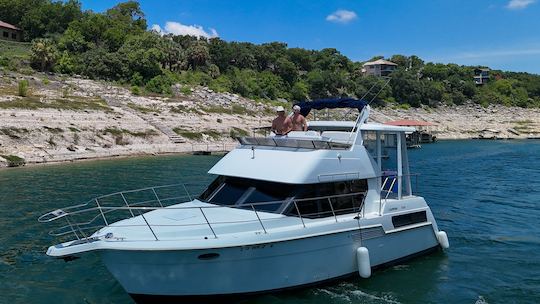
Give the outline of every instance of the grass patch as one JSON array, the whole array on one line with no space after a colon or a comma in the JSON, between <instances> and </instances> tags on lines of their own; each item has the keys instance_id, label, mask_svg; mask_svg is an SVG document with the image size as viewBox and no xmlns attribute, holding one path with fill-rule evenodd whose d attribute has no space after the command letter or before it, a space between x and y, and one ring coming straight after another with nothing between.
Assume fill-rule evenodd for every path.
<instances>
[{"instance_id":1,"label":"grass patch","mask_svg":"<svg viewBox=\"0 0 540 304\"><path fill-rule=\"evenodd\" d=\"M20 58L29 59L31 52L31 43L18 42L14 41L0 40L0 52L4 57L9 58Z\"/></svg>"},{"instance_id":2,"label":"grass patch","mask_svg":"<svg viewBox=\"0 0 540 304\"><path fill-rule=\"evenodd\" d=\"M135 137L146 138L153 136L157 136L158 132L157 131L153 129L149 129L142 131L133 131L125 129L111 128L107 128L103 130L102 129L102 134L105 135L109 134L113 136L114 137L120 137L124 135L130 135Z\"/></svg>"},{"instance_id":3,"label":"grass patch","mask_svg":"<svg viewBox=\"0 0 540 304\"><path fill-rule=\"evenodd\" d=\"M55 134L63 133L65 131L61 128L54 128L46 126L43 126L43 128L52 133Z\"/></svg>"},{"instance_id":4,"label":"grass patch","mask_svg":"<svg viewBox=\"0 0 540 304\"><path fill-rule=\"evenodd\" d=\"M19 136L19 134L24 133L29 133L29 130L24 128L8 127L2 127L4 128L0 128L0 134L4 134L13 139L18 139L22 138Z\"/></svg>"},{"instance_id":5,"label":"grass patch","mask_svg":"<svg viewBox=\"0 0 540 304\"><path fill-rule=\"evenodd\" d=\"M202 134L203 133L190 131L182 128L174 128L173 131L179 135L187 139L194 140L200 140L203 138Z\"/></svg>"},{"instance_id":6,"label":"grass patch","mask_svg":"<svg viewBox=\"0 0 540 304\"><path fill-rule=\"evenodd\" d=\"M69 130L73 132L80 132L80 130L74 127L68 127Z\"/></svg>"},{"instance_id":7,"label":"grass patch","mask_svg":"<svg viewBox=\"0 0 540 304\"><path fill-rule=\"evenodd\" d=\"M201 107L200 109L205 112L211 114L209 113L226 114L247 115L248 115L252 116L256 114L256 112L252 110L247 109L244 107L238 104L234 104L230 107L216 106Z\"/></svg>"},{"instance_id":8,"label":"grass patch","mask_svg":"<svg viewBox=\"0 0 540 304\"><path fill-rule=\"evenodd\" d=\"M192 91L190 87L186 86L182 86L179 91L184 95L188 96L192 94Z\"/></svg>"},{"instance_id":9,"label":"grass patch","mask_svg":"<svg viewBox=\"0 0 540 304\"><path fill-rule=\"evenodd\" d=\"M6 159L7 163L8 163L8 167L11 167L24 166L26 163L25 159L14 155L0 155L2 158Z\"/></svg>"},{"instance_id":10,"label":"grass patch","mask_svg":"<svg viewBox=\"0 0 540 304\"><path fill-rule=\"evenodd\" d=\"M27 43L11 41L1 40L0 38L0 66L3 66L10 70L15 71L19 70L24 67L27 66L30 58L31 50L31 43Z\"/></svg>"},{"instance_id":11,"label":"grass patch","mask_svg":"<svg viewBox=\"0 0 540 304\"><path fill-rule=\"evenodd\" d=\"M129 107L139 112L144 113L157 113L161 112L157 109L143 106L138 105L134 103L128 103L128 107Z\"/></svg>"},{"instance_id":12,"label":"grass patch","mask_svg":"<svg viewBox=\"0 0 540 304\"><path fill-rule=\"evenodd\" d=\"M183 137L190 140L202 140L205 134L215 140L220 139L223 135L220 131L210 129L201 131L192 131L178 127L173 129L174 132Z\"/></svg>"},{"instance_id":13,"label":"grass patch","mask_svg":"<svg viewBox=\"0 0 540 304\"><path fill-rule=\"evenodd\" d=\"M242 137L249 136L249 131L240 128L234 127L233 126L230 130L229 134L231 138Z\"/></svg>"},{"instance_id":14,"label":"grass patch","mask_svg":"<svg viewBox=\"0 0 540 304\"><path fill-rule=\"evenodd\" d=\"M26 80L21 80L18 84L18 95L22 97L26 97L28 94L28 90L29 84L28 80L24 79Z\"/></svg>"},{"instance_id":15,"label":"grass patch","mask_svg":"<svg viewBox=\"0 0 540 304\"><path fill-rule=\"evenodd\" d=\"M528 125L533 123L533 121L529 120L518 120L513 122L519 125Z\"/></svg>"},{"instance_id":16,"label":"grass patch","mask_svg":"<svg viewBox=\"0 0 540 304\"><path fill-rule=\"evenodd\" d=\"M0 102L0 109L28 109L32 110L41 109L48 109L71 110L75 111L82 110L88 110L105 111L110 112L112 110L103 99L97 98L90 98L74 96L71 96L67 98L60 98L52 100L45 100L38 96L27 96L8 101Z\"/></svg>"},{"instance_id":17,"label":"grass patch","mask_svg":"<svg viewBox=\"0 0 540 304\"><path fill-rule=\"evenodd\" d=\"M213 139L215 140L221 138L222 134L222 133L216 130L207 130L203 132L203 133L209 136Z\"/></svg>"},{"instance_id":18,"label":"grass patch","mask_svg":"<svg viewBox=\"0 0 540 304\"><path fill-rule=\"evenodd\" d=\"M530 133L531 129L530 130L529 126L525 125L516 125L518 126L514 126L514 128L512 129L514 129L520 133Z\"/></svg>"},{"instance_id":19,"label":"grass patch","mask_svg":"<svg viewBox=\"0 0 540 304\"><path fill-rule=\"evenodd\" d=\"M183 105L179 105L177 106L171 106L169 110L170 112L175 113L184 113L189 112L192 110Z\"/></svg>"}]
</instances>

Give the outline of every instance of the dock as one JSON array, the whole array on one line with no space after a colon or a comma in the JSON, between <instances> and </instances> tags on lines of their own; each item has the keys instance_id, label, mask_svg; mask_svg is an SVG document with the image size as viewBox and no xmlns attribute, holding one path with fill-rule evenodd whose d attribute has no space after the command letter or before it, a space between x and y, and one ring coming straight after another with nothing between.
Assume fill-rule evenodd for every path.
<instances>
[{"instance_id":1,"label":"dock","mask_svg":"<svg viewBox=\"0 0 540 304\"><path fill-rule=\"evenodd\" d=\"M221 142L217 143L197 143L192 144L192 155L223 155L234 149L239 144L228 142Z\"/></svg>"}]
</instances>

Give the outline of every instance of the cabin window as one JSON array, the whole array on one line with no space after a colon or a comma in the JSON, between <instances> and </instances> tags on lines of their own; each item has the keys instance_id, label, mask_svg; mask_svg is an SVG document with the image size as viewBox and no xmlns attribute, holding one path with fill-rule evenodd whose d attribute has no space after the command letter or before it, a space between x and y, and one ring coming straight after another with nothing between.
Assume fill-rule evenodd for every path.
<instances>
[{"instance_id":1,"label":"cabin window","mask_svg":"<svg viewBox=\"0 0 540 304\"><path fill-rule=\"evenodd\" d=\"M3 33L3 37L8 38L9 38L9 33L5 31Z\"/></svg>"},{"instance_id":2,"label":"cabin window","mask_svg":"<svg viewBox=\"0 0 540 304\"><path fill-rule=\"evenodd\" d=\"M362 206L364 193L367 189L367 180L354 180L352 181L344 181L327 183L304 185L301 188L295 200L287 209L286 214L294 216L298 216L298 210L302 217L311 218L320 218L333 216L332 209L336 215L346 214L359 212Z\"/></svg>"},{"instance_id":3,"label":"cabin window","mask_svg":"<svg viewBox=\"0 0 540 304\"><path fill-rule=\"evenodd\" d=\"M236 206L240 208L250 209L254 208L258 211L281 213L282 212L288 215L299 216L296 207L292 200L297 199L296 203L302 217L311 218L317 218L333 216L332 207L336 215L358 212L362 205L364 193L367 189L367 180L360 180L313 184L298 185L263 181L233 177L220 176L213 182L199 198L199 200L223 206Z\"/></svg>"},{"instance_id":4,"label":"cabin window","mask_svg":"<svg viewBox=\"0 0 540 304\"><path fill-rule=\"evenodd\" d=\"M377 141L376 132L374 131L362 131L361 135L362 133L363 144L367 151L374 160L377 160Z\"/></svg>"},{"instance_id":5,"label":"cabin window","mask_svg":"<svg viewBox=\"0 0 540 304\"><path fill-rule=\"evenodd\" d=\"M426 222L427 218L426 211L421 211L419 212L410 213L391 217L394 228L397 228L414 224Z\"/></svg>"},{"instance_id":6,"label":"cabin window","mask_svg":"<svg viewBox=\"0 0 540 304\"><path fill-rule=\"evenodd\" d=\"M278 211L288 197L294 196L295 185L263 181L232 177L219 176L198 199L219 205L226 205L230 206L234 205L248 209L255 208L256 210L274 212Z\"/></svg>"},{"instance_id":7,"label":"cabin window","mask_svg":"<svg viewBox=\"0 0 540 304\"><path fill-rule=\"evenodd\" d=\"M11 36L12 39L16 40L17 38L17 37L16 33L12 33Z\"/></svg>"}]
</instances>

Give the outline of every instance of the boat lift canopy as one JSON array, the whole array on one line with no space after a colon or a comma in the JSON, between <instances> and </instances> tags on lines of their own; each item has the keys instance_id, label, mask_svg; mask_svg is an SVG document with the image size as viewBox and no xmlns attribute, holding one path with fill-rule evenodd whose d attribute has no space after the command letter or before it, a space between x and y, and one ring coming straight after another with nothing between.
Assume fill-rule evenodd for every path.
<instances>
[{"instance_id":1,"label":"boat lift canopy","mask_svg":"<svg viewBox=\"0 0 540 304\"><path fill-rule=\"evenodd\" d=\"M352 98L333 98L329 99L323 99L294 103L301 107L300 113L304 116L308 115L312 109L320 110L328 108L330 109L337 108L355 108L361 111L368 103L365 101Z\"/></svg>"}]
</instances>

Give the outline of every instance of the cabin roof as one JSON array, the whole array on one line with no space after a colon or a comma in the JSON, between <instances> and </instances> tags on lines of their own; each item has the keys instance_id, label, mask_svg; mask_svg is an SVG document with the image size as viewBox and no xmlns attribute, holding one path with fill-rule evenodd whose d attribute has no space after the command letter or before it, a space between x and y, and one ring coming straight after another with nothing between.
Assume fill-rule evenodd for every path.
<instances>
[{"instance_id":1,"label":"cabin roof","mask_svg":"<svg viewBox=\"0 0 540 304\"><path fill-rule=\"evenodd\" d=\"M382 59L378 59L378 60L370 62L367 62L363 64L363 66L378 65L386 65L399 66L396 63Z\"/></svg>"},{"instance_id":2,"label":"cabin roof","mask_svg":"<svg viewBox=\"0 0 540 304\"><path fill-rule=\"evenodd\" d=\"M16 27L15 26L8 23L4 22L0 20L0 27L5 28L6 28L19 31L20 29Z\"/></svg>"}]
</instances>

